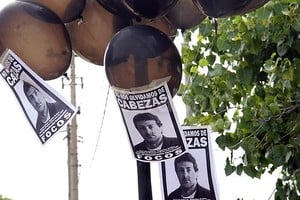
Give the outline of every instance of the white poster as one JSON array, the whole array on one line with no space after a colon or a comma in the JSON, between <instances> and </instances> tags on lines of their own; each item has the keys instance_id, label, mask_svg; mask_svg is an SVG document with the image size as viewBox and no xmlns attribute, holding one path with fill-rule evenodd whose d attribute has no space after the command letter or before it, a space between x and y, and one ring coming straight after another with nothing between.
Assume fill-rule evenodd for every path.
<instances>
[{"instance_id":1,"label":"white poster","mask_svg":"<svg viewBox=\"0 0 300 200\"><path fill-rule=\"evenodd\" d=\"M77 111L75 107L67 101L58 93L53 89L40 77L25 64L15 53L8 49L2 54L1 59L0 72L1 76L12 90L17 98L27 118L39 139L42 144L44 144L71 120L73 116Z\"/></svg>"},{"instance_id":2,"label":"white poster","mask_svg":"<svg viewBox=\"0 0 300 200\"><path fill-rule=\"evenodd\" d=\"M183 126L183 131L187 142L188 148L187 152L174 159L169 160L161 163L161 176L163 184L163 195L165 200L181 200L185 199L194 200L219 200L214 170L213 160L210 141L210 129L207 127L203 127Z\"/></svg>"},{"instance_id":3,"label":"white poster","mask_svg":"<svg viewBox=\"0 0 300 200\"><path fill-rule=\"evenodd\" d=\"M153 88L141 91L130 91L113 88L128 134L134 156L137 160L146 162L155 161L161 161L176 157L186 151L186 145L184 139L182 130L177 118L170 93L166 82Z\"/></svg>"}]
</instances>

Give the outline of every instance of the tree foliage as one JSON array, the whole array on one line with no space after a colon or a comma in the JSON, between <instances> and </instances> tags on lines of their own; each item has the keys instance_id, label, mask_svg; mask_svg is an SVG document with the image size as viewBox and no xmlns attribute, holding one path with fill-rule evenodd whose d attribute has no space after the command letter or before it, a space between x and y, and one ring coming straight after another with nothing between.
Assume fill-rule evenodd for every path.
<instances>
[{"instance_id":1,"label":"tree foliage","mask_svg":"<svg viewBox=\"0 0 300 200\"><path fill-rule=\"evenodd\" d=\"M194 125L198 124L205 125L211 125L214 131L219 133L216 141L221 149L229 149L231 153L226 160L225 173L229 175L235 172L239 175L243 173L251 177L259 178L262 174L267 172L271 173L276 169L281 170L281 176L277 178L275 198L279 200L293 199L299 199L300 185L300 71L300 0L272 0L264 6L250 13L226 18L212 19L208 18L192 30L185 31L182 47L182 59L185 66L184 71L187 78L186 84L182 84L179 91L183 96L183 100L191 109L192 115L185 120L185 124ZM237 150L244 152L239 160L234 157Z\"/></svg>"},{"instance_id":2,"label":"tree foliage","mask_svg":"<svg viewBox=\"0 0 300 200\"><path fill-rule=\"evenodd\" d=\"M1 195L0 196L0 200L12 200L8 198Z\"/></svg>"}]
</instances>

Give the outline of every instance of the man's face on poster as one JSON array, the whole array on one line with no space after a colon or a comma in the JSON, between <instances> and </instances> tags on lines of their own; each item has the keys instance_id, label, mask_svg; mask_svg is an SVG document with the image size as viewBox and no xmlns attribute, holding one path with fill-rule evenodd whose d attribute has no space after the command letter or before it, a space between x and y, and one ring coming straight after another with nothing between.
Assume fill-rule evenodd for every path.
<instances>
[{"instance_id":1,"label":"man's face on poster","mask_svg":"<svg viewBox=\"0 0 300 200\"><path fill-rule=\"evenodd\" d=\"M43 96L37 89L32 86L31 86L27 92L27 96L29 101L34 108L39 112L40 112L46 109L46 102Z\"/></svg>"},{"instance_id":2,"label":"man's face on poster","mask_svg":"<svg viewBox=\"0 0 300 200\"><path fill-rule=\"evenodd\" d=\"M197 183L197 179L198 173L194 168L193 163L188 161L183 161L185 162L181 162L177 163L176 168L176 173L178 178L181 185L181 187L187 188L191 188L193 186Z\"/></svg>"},{"instance_id":3,"label":"man's face on poster","mask_svg":"<svg viewBox=\"0 0 300 200\"><path fill-rule=\"evenodd\" d=\"M138 130L144 139L145 141L150 143L155 142L161 139L162 135L162 126L159 126L156 122L155 120L144 120L146 121L141 121L137 122L136 126Z\"/></svg>"}]
</instances>

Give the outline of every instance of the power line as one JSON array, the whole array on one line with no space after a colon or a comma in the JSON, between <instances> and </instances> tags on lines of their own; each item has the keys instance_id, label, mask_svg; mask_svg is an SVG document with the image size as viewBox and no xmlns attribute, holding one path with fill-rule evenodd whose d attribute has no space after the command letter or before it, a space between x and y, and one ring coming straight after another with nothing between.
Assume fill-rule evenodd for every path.
<instances>
[{"instance_id":1,"label":"power line","mask_svg":"<svg viewBox=\"0 0 300 200\"><path fill-rule=\"evenodd\" d=\"M108 86L106 97L104 108L101 122L99 132L97 138L97 140L94 152L92 157L90 166L91 166L95 158L96 153L99 145L100 135L101 135L104 122L104 120L106 113L108 100L109 96L110 86Z\"/></svg>"}]
</instances>

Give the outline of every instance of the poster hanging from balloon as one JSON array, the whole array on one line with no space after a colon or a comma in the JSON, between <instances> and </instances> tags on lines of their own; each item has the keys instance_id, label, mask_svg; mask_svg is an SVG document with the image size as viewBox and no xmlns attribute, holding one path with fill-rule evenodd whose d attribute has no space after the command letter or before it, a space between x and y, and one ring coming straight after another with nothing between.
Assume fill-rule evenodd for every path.
<instances>
[{"instance_id":1,"label":"poster hanging from balloon","mask_svg":"<svg viewBox=\"0 0 300 200\"><path fill-rule=\"evenodd\" d=\"M41 143L44 144L65 126L72 118L77 111L77 109L63 97L53 89L40 77L34 72L11 50L7 49L2 55L0 59L0 74L7 84L13 91L23 110L27 118Z\"/></svg>"},{"instance_id":2,"label":"poster hanging from balloon","mask_svg":"<svg viewBox=\"0 0 300 200\"><path fill-rule=\"evenodd\" d=\"M186 144L184 140L183 133L174 108L171 95L166 82L164 83L149 89L134 91L120 89L113 87L117 102L121 112L127 131L134 156L137 160L146 162L155 161L161 161L176 157L180 155L186 151Z\"/></svg>"},{"instance_id":3,"label":"poster hanging from balloon","mask_svg":"<svg viewBox=\"0 0 300 200\"><path fill-rule=\"evenodd\" d=\"M218 190L214 168L213 156L211 146L210 131L209 127L203 126L198 127L190 126L183 126L183 132L187 143L188 151L174 159L168 160L161 163L161 177L163 185L163 195L165 200L179 200L183 199L202 200L219 200L218 195Z\"/></svg>"}]
</instances>

